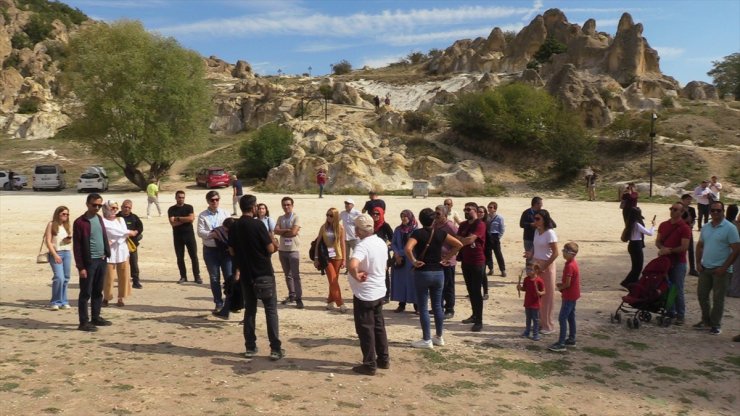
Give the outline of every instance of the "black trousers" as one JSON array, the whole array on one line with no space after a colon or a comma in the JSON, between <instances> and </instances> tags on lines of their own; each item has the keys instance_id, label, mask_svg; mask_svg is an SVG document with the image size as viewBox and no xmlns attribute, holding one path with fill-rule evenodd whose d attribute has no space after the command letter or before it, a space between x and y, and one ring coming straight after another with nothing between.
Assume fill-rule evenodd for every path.
<instances>
[{"instance_id":1,"label":"black trousers","mask_svg":"<svg viewBox=\"0 0 740 416\"><path fill-rule=\"evenodd\" d=\"M197 246L194 234L182 235L173 234L173 238L178 267L181 279L187 279L187 272L184 259L184 251L186 247L191 260L193 276L196 280L200 279L199 264L197 253Z\"/></svg>"},{"instance_id":2,"label":"black trousers","mask_svg":"<svg viewBox=\"0 0 740 416\"><path fill-rule=\"evenodd\" d=\"M133 283L137 285L140 281L139 278L138 255L138 248L137 251L130 253L129 261L131 278Z\"/></svg>"},{"instance_id":3,"label":"black trousers","mask_svg":"<svg viewBox=\"0 0 740 416\"><path fill-rule=\"evenodd\" d=\"M643 267L644 259L643 246L644 244L642 240L630 240L628 244L628 253L630 254L631 266L630 271L621 283L622 286L627 286L632 283L636 283L639 279Z\"/></svg>"},{"instance_id":4,"label":"black trousers","mask_svg":"<svg viewBox=\"0 0 740 416\"><path fill-rule=\"evenodd\" d=\"M383 298L372 301L364 301L353 296L353 307L355 327L360 343L364 365L373 369L377 368L377 361L385 362L389 362L389 356L388 343L382 307L383 303Z\"/></svg>"},{"instance_id":5,"label":"black trousers","mask_svg":"<svg viewBox=\"0 0 740 416\"><path fill-rule=\"evenodd\" d=\"M444 280L442 300L442 304L443 308L446 313L454 313L455 305L455 266L443 266Z\"/></svg>"},{"instance_id":6,"label":"black trousers","mask_svg":"<svg viewBox=\"0 0 740 416\"><path fill-rule=\"evenodd\" d=\"M483 303L483 299L481 291L482 281L486 278L485 271L485 265L468 265L463 263L461 267L469 296L472 310L472 316L475 324L482 324Z\"/></svg>"},{"instance_id":7,"label":"black trousers","mask_svg":"<svg viewBox=\"0 0 740 416\"><path fill-rule=\"evenodd\" d=\"M255 329L256 325L257 298L251 280L242 277L240 280L241 284L241 289L245 304L243 333L245 341L245 346L247 350L257 350ZM279 323L277 309L277 296L276 287L272 289L273 297L261 299L264 308L266 319L267 332L271 351L280 351L281 347L281 342L279 338Z\"/></svg>"},{"instance_id":8,"label":"black trousers","mask_svg":"<svg viewBox=\"0 0 740 416\"><path fill-rule=\"evenodd\" d=\"M695 263L694 248L693 231L692 231L689 242L688 253L688 259L690 268L689 271L696 271Z\"/></svg>"},{"instance_id":9,"label":"black trousers","mask_svg":"<svg viewBox=\"0 0 740 416\"><path fill-rule=\"evenodd\" d=\"M487 262L490 258L490 263L491 264L487 263L490 270L493 270L492 251L495 256L498 266L501 272L505 272L506 268L501 248L500 238L498 233L494 234L489 234L487 241L487 246L491 247L487 251L486 255Z\"/></svg>"},{"instance_id":10,"label":"black trousers","mask_svg":"<svg viewBox=\"0 0 740 416\"><path fill-rule=\"evenodd\" d=\"M707 223L708 222L709 214L709 204L703 204L697 203L698 213L698 218L697 220L698 228L701 229L703 225Z\"/></svg>"},{"instance_id":11,"label":"black trousers","mask_svg":"<svg viewBox=\"0 0 740 416\"><path fill-rule=\"evenodd\" d=\"M79 291L78 309L79 323L83 324L90 321L90 315L88 315L88 301L91 301L91 314L93 321L99 318L102 305L103 295L103 289L107 267L107 262L105 258L101 259L93 259L90 265L86 269L87 273L87 277L79 280L80 293Z\"/></svg>"}]
</instances>

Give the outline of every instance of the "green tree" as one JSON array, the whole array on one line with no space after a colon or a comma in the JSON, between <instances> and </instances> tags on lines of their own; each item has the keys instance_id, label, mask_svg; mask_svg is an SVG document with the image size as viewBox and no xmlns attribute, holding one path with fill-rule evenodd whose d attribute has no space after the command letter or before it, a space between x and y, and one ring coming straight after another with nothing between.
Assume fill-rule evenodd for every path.
<instances>
[{"instance_id":1,"label":"green tree","mask_svg":"<svg viewBox=\"0 0 740 416\"><path fill-rule=\"evenodd\" d=\"M732 94L736 100L740 100L740 53L734 53L725 57L720 61L712 61L713 69L706 73L714 79L714 83L721 97L727 94Z\"/></svg>"},{"instance_id":2,"label":"green tree","mask_svg":"<svg viewBox=\"0 0 740 416\"><path fill-rule=\"evenodd\" d=\"M207 138L207 127L213 110L210 101L211 93L204 77L204 67L202 59L197 53L183 48L172 38L166 38L147 32L140 22L119 21L110 25L98 24L84 29L71 39L67 57L63 64L65 76L64 81L82 102L82 114L63 132L62 136L84 144L97 154L109 158L123 170L124 176L144 190L149 180L157 180L164 176L175 161L200 149Z\"/></svg>"},{"instance_id":3,"label":"green tree","mask_svg":"<svg viewBox=\"0 0 740 416\"><path fill-rule=\"evenodd\" d=\"M559 54L567 51L567 46L557 40L552 36L548 36L545 41L534 55L535 60L541 64L549 61L550 57L555 54Z\"/></svg>"},{"instance_id":4,"label":"green tree","mask_svg":"<svg viewBox=\"0 0 740 416\"><path fill-rule=\"evenodd\" d=\"M291 156L291 146L293 138L291 129L272 123L264 126L259 129L251 140L244 143L240 149L240 154L245 160L248 170L246 173L251 176L262 178L266 177L270 169L279 165L285 159Z\"/></svg>"},{"instance_id":5,"label":"green tree","mask_svg":"<svg viewBox=\"0 0 740 416\"><path fill-rule=\"evenodd\" d=\"M349 61L345 60L341 60L341 61L337 63L332 65L332 73L335 75L341 75L350 73L352 69L352 65Z\"/></svg>"}]
</instances>

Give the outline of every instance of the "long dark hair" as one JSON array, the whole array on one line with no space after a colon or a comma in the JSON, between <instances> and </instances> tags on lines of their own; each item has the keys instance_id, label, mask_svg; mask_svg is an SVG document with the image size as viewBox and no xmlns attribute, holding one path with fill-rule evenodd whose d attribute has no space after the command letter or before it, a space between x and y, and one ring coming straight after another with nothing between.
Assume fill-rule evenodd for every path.
<instances>
[{"instance_id":1,"label":"long dark hair","mask_svg":"<svg viewBox=\"0 0 740 416\"><path fill-rule=\"evenodd\" d=\"M636 222L644 226L643 216L639 207L632 207L628 215L628 221L627 226L631 233L633 229Z\"/></svg>"},{"instance_id":2,"label":"long dark hair","mask_svg":"<svg viewBox=\"0 0 740 416\"><path fill-rule=\"evenodd\" d=\"M550 215L548 211L544 209L540 209L540 210L536 212L536 215L539 215L543 218L542 223L545 230L548 230L554 228L554 225Z\"/></svg>"}]
</instances>

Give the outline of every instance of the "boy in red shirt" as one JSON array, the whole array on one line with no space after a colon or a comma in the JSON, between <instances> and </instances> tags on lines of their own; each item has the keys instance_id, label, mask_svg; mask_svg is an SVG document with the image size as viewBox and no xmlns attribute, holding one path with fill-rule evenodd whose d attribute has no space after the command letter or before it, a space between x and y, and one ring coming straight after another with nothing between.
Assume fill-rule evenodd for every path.
<instances>
[{"instance_id":1,"label":"boy in red shirt","mask_svg":"<svg viewBox=\"0 0 740 416\"><path fill-rule=\"evenodd\" d=\"M576 302L580 296L580 277L579 268L575 258L579 248L576 242L568 242L564 247L562 251L563 256L566 261L563 271L562 283L557 283L557 289L561 292L562 298L561 309L559 315L560 334L558 342L554 343L548 348L550 351L561 352L566 351L566 345L571 346L576 346L576 325L575 314ZM568 335L566 340L566 331L567 329Z\"/></svg>"},{"instance_id":2,"label":"boy in red shirt","mask_svg":"<svg viewBox=\"0 0 740 416\"><path fill-rule=\"evenodd\" d=\"M532 340L536 341L540 341L539 328L539 319L540 297L545 294L544 280L540 277L541 271L539 264L533 264L531 268L529 266L526 270L527 275L521 284L517 285L517 290L525 292L524 305L525 309L526 323L525 331L522 334L523 337L528 338L530 334L530 328L532 333Z\"/></svg>"}]
</instances>

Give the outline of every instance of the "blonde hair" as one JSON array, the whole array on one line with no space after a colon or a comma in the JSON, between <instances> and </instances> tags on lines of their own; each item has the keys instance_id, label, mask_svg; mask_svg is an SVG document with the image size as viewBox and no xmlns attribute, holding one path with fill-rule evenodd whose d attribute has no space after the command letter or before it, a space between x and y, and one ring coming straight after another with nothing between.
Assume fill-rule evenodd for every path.
<instances>
[{"instance_id":1,"label":"blonde hair","mask_svg":"<svg viewBox=\"0 0 740 416\"><path fill-rule=\"evenodd\" d=\"M338 233L340 229L341 225L341 220L339 216L339 211L335 208L333 207L328 209L327 213L331 213L332 215L331 229L335 232L333 233ZM326 222L324 225L324 229L326 229Z\"/></svg>"},{"instance_id":2,"label":"blonde hair","mask_svg":"<svg viewBox=\"0 0 740 416\"><path fill-rule=\"evenodd\" d=\"M70 223L68 214L66 221L59 221L59 214L66 210L69 214L69 208L65 206L59 206L55 209L51 223L52 221L51 233L52 231L52 236L56 236L58 234L59 226L62 225L69 236L71 234Z\"/></svg>"}]
</instances>

